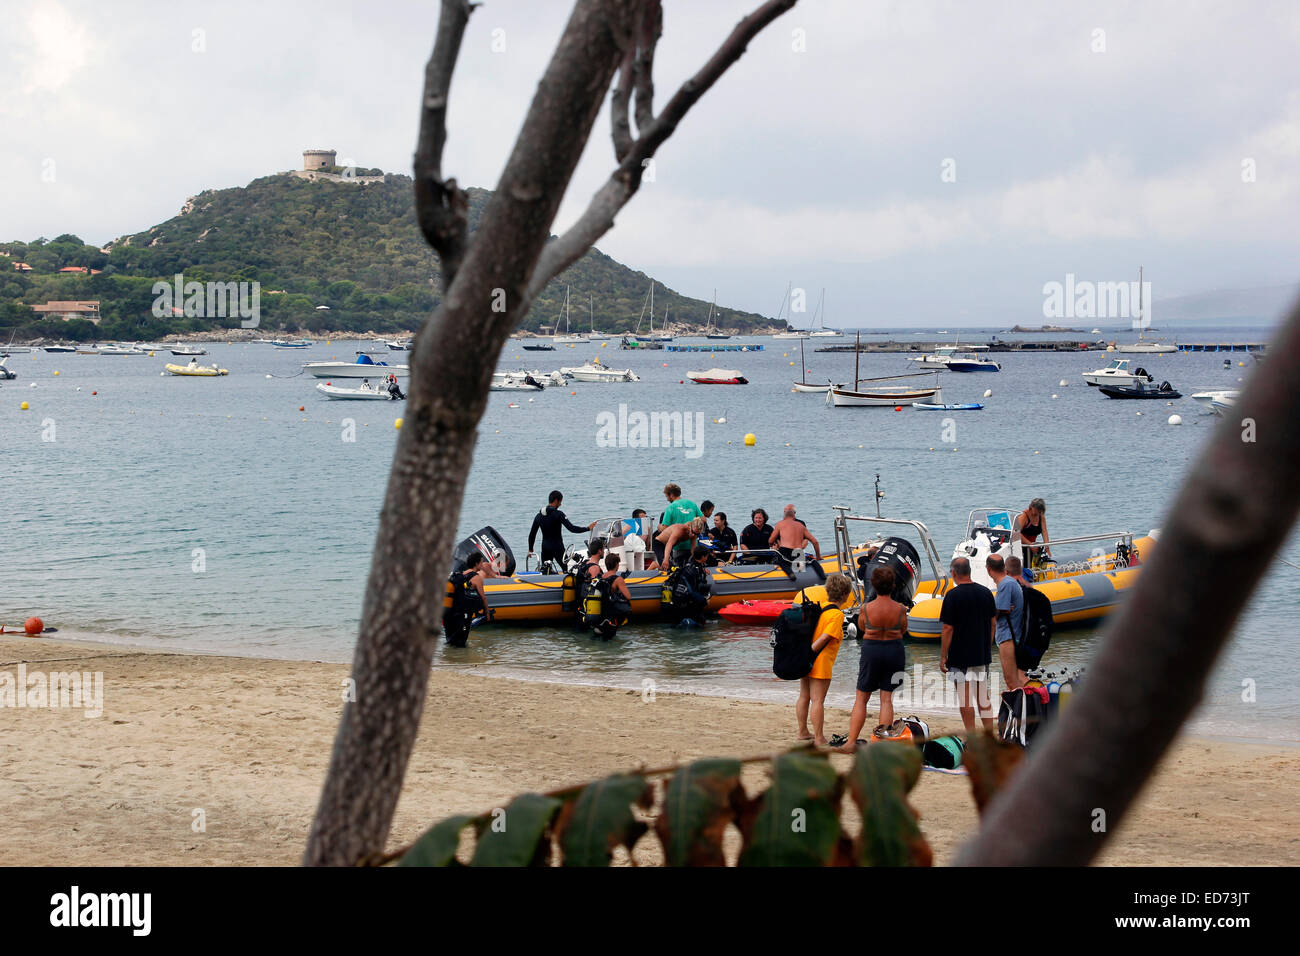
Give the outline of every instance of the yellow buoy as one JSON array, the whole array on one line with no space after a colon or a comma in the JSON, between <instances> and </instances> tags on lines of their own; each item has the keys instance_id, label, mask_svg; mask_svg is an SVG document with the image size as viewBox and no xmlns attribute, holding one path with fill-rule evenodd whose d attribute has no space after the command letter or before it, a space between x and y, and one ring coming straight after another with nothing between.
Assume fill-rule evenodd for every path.
<instances>
[{"instance_id":1,"label":"yellow buoy","mask_svg":"<svg viewBox=\"0 0 1300 956\"><path fill-rule=\"evenodd\" d=\"M29 405L27 401L23 401L20 406L20 410L29 410Z\"/></svg>"},{"instance_id":2,"label":"yellow buoy","mask_svg":"<svg viewBox=\"0 0 1300 956\"><path fill-rule=\"evenodd\" d=\"M746 446L754 446L756 443L756 438L755 434L751 433L747 433L744 438L744 442ZM25 408L25 402L24 405Z\"/></svg>"},{"instance_id":3,"label":"yellow buoy","mask_svg":"<svg viewBox=\"0 0 1300 956\"><path fill-rule=\"evenodd\" d=\"M53 373L54 376L57 376L61 373L57 370L56 369Z\"/></svg>"},{"instance_id":4,"label":"yellow buoy","mask_svg":"<svg viewBox=\"0 0 1300 956\"><path fill-rule=\"evenodd\" d=\"M394 425L395 429L400 430L403 424L403 418L400 417L395 420Z\"/></svg>"}]
</instances>

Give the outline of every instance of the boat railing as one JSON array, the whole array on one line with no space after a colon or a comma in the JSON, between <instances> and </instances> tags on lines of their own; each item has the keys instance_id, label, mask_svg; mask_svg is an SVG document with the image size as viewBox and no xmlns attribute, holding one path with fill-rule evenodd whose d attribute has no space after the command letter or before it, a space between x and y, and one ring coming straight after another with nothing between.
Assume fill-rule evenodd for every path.
<instances>
[{"instance_id":1,"label":"boat railing","mask_svg":"<svg viewBox=\"0 0 1300 956\"><path fill-rule=\"evenodd\" d=\"M1105 541L1114 543L1115 547L1112 557L1108 560L1109 550L1095 546L1087 559L1058 563L1034 569L1036 578L1040 575L1047 580L1082 573L1087 573L1102 569L1108 564L1114 569L1128 567L1134 554L1134 534L1129 531L1111 532L1052 539L1048 541L1027 542L1022 540L1015 541L1024 549L1042 549L1063 545L1085 544ZM1122 558L1118 545L1124 545L1130 558Z\"/></svg>"},{"instance_id":2,"label":"boat railing","mask_svg":"<svg viewBox=\"0 0 1300 956\"><path fill-rule=\"evenodd\" d=\"M931 533L926 525L921 521L852 514L848 506L832 506L836 514L834 521L836 548L841 570L848 577L859 604L865 597L865 586L852 566L853 545L849 533L849 522L906 527L913 529L920 539L925 559L930 563L932 579L937 582L934 594L945 593L949 584L947 572L939 571L942 565Z\"/></svg>"}]
</instances>

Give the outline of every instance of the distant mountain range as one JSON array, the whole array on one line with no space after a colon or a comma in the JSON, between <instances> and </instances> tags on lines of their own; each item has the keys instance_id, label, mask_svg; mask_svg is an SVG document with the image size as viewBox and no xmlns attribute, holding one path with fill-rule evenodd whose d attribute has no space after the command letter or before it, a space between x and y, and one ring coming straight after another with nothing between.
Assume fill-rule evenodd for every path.
<instances>
[{"instance_id":1,"label":"distant mountain range","mask_svg":"<svg viewBox=\"0 0 1300 956\"><path fill-rule=\"evenodd\" d=\"M417 329L441 299L439 263L415 225L411 177L389 174L379 182L346 183L283 173L260 178L243 187L205 191L189 199L179 214L143 232L120 237L100 249L67 234L50 241L0 243L10 263L24 263L31 271L8 270L0 257L0 328L27 337L143 339L238 325L238 321L153 317L153 283L182 273L187 281L260 281L262 326L269 330L394 332ZM610 334L633 329L641 316L652 278L593 249L548 286L532 307L523 327L534 332L562 321L567 286L570 327L575 333L594 327ZM655 284L655 328L665 319L677 328L703 328L711 305ZM100 299L101 324L96 328L87 321L36 320L29 306L47 301ZM753 331L773 326L771 318L725 307L714 310L714 324L726 331ZM474 230L491 194L487 190L469 189L470 225Z\"/></svg>"},{"instance_id":2,"label":"distant mountain range","mask_svg":"<svg viewBox=\"0 0 1300 956\"><path fill-rule=\"evenodd\" d=\"M1218 290L1165 299L1156 299L1152 307L1153 325L1171 322L1250 322L1266 325L1277 322L1300 296L1300 284L1283 285L1231 290Z\"/></svg>"}]
</instances>

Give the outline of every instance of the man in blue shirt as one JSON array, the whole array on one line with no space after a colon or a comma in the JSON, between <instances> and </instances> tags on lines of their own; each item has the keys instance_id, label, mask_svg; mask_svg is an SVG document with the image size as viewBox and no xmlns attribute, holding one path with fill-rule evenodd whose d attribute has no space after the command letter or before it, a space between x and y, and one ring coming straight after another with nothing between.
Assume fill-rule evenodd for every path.
<instances>
[{"instance_id":1,"label":"man in blue shirt","mask_svg":"<svg viewBox=\"0 0 1300 956\"><path fill-rule=\"evenodd\" d=\"M986 559L986 568L995 585L995 605L997 613L995 636L1006 689L1013 690L1022 686L1024 679L1016 664L1015 637L1023 632L1024 598L1019 583L1006 574L1003 558L995 554Z\"/></svg>"}]
</instances>

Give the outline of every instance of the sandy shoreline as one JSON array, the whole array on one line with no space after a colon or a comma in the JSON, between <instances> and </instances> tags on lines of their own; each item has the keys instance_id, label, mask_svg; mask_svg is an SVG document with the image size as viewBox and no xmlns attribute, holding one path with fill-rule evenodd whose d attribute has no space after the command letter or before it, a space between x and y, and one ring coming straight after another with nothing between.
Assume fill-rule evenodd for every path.
<instances>
[{"instance_id":1,"label":"sandy shoreline","mask_svg":"<svg viewBox=\"0 0 1300 956\"><path fill-rule=\"evenodd\" d=\"M0 738L7 780L0 801L0 839L9 865L210 864L297 864L338 724L347 665L172 653L113 645L1 636L0 671L87 671L103 673L103 715L95 718L69 708L0 709ZM406 844L431 822L457 812L482 812L525 790L547 790L627 769L718 755L743 756L784 749L793 739L793 706L723 698L659 693L648 703L635 691L518 681L435 667L424 717L389 846ZM1187 737L1176 746L1103 857L1103 863L1126 865L1247 865L1300 863L1300 811L1293 798L1300 780L1300 748ZM949 862L978 822L966 778L925 772L912 797L939 864ZM828 707L828 732L847 726L847 711ZM957 718L940 715L937 729L959 730ZM197 832L195 811L200 811L206 829Z\"/></svg>"}]
</instances>

